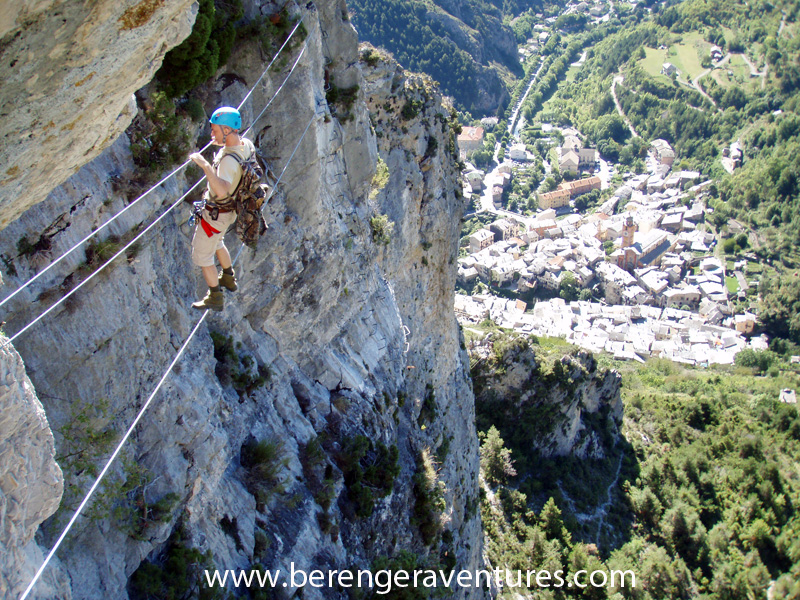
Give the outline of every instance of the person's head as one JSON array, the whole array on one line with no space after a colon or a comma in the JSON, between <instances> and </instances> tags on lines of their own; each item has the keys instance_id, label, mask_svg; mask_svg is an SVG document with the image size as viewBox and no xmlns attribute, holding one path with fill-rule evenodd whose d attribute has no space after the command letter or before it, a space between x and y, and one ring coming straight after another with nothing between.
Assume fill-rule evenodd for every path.
<instances>
[{"instance_id":1,"label":"person's head","mask_svg":"<svg viewBox=\"0 0 800 600\"><path fill-rule=\"evenodd\" d=\"M241 116L239 112L236 108L228 107L219 107L212 115L210 119L212 134L212 140L216 145L225 146L229 136L232 132L238 134L242 124Z\"/></svg>"}]
</instances>

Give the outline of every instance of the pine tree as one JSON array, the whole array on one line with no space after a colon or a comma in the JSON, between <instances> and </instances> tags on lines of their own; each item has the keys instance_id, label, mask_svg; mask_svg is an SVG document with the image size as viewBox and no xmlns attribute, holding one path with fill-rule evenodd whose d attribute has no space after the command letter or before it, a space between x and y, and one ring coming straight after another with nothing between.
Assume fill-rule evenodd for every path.
<instances>
[{"instance_id":1,"label":"pine tree","mask_svg":"<svg viewBox=\"0 0 800 600\"><path fill-rule=\"evenodd\" d=\"M513 462L511 458L511 450L504 447L504 442L496 428L493 425L486 434L480 449L480 459L481 469L487 482L491 485L500 485L506 482L508 478L516 475L516 471L513 466Z\"/></svg>"}]
</instances>

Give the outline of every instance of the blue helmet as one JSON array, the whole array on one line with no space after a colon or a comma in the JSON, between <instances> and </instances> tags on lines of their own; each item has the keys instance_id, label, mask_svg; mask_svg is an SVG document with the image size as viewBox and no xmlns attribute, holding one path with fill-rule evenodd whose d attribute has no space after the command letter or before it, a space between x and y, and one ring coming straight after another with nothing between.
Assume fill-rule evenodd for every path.
<instances>
[{"instance_id":1,"label":"blue helmet","mask_svg":"<svg viewBox=\"0 0 800 600\"><path fill-rule=\"evenodd\" d=\"M210 119L210 123L228 127L234 130L237 130L241 129L242 123L241 115L236 108L228 107L221 107L215 110Z\"/></svg>"}]
</instances>

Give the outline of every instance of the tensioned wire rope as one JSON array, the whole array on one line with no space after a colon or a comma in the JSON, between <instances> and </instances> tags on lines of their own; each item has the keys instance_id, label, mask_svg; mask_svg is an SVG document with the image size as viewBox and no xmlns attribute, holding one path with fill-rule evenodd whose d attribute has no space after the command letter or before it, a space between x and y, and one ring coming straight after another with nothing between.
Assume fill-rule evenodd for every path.
<instances>
[{"instance_id":1,"label":"tensioned wire rope","mask_svg":"<svg viewBox=\"0 0 800 600\"><path fill-rule=\"evenodd\" d=\"M117 457L154 398L161 388L209 313L210 309L206 309L180 348L155 388L137 414L87 493L41 565L19 600L25 600L28 596L62 543ZM274 185L275 189L291 163L307 132L316 117L316 112L311 117L295 147ZM235 265L244 247L243 244L232 263ZM201 183L201 179L194 187Z\"/></svg>"},{"instance_id":2,"label":"tensioned wire rope","mask_svg":"<svg viewBox=\"0 0 800 600\"><path fill-rule=\"evenodd\" d=\"M0 348L10 345L20 336L40 321L59 306L113 262L117 258L124 253L140 239L169 213L182 203L187 196L204 181L205 176L203 176L173 204L145 229L137 235L85 279L37 317L1 344ZM307 48L307 43L305 44L280 87L275 92L272 97L252 123L242 135L250 131L285 86L299 63ZM19 288L12 296L23 289ZM78 246L74 246L70 252ZM48 269L53 266L54 262Z\"/></svg>"},{"instance_id":3,"label":"tensioned wire rope","mask_svg":"<svg viewBox=\"0 0 800 600\"><path fill-rule=\"evenodd\" d=\"M75 244L45 268L19 287L0 302L0 308L37 280L74 251L109 225L182 170L192 161L187 160L159 181L115 215ZM236 109L241 108L250 97L255 89L265 76L294 35L302 23L305 16L304 14L255 83L250 89ZM211 146L212 142L208 142L199 152L203 152ZM245 133L249 131L264 112L263 109L261 113ZM280 89L279 88L267 105L271 104Z\"/></svg>"}]
</instances>

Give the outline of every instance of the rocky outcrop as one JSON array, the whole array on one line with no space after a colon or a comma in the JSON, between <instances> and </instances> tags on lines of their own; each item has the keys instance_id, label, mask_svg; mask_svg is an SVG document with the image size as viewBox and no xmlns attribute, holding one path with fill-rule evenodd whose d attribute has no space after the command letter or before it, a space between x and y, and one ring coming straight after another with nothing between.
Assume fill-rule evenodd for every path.
<instances>
[{"instance_id":1,"label":"rocky outcrop","mask_svg":"<svg viewBox=\"0 0 800 600\"><path fill-rule=\"evenodd\" d=\"M4 598L19 597L43 560L42 551L33 540L39 525L56 511L60 502L63 488L62 472L55 460L54 440L43 408L26 373L22 360L12 346L6 344L8 338L0 335L0 409L0 595ZM69 587L51 569L35 597L68 597Z\"/></svg>"},{"instance_id":2,"label":"rocky outcrop","mask_svg":"<svg viewBox=\"0 0 800 600\"><path fill-rule=\"evenodd\" d=\"M244 250L236 266L241 290L227 296L225 312L208 317L70 536L70 551L61 557L74 598L134 598L146 571L149 583L159 578L165 558L178 547L197 550L198 563L227 569L250 567L320 569L369 568L407 552L422 565L453 564L457 569L482 566L482 540L478 505L478 453L468 369L452 309L459 222L462 211L450 111L430 83L383 59L373 66L361 60L344 2L327 0L286 6L291 17L304 16L307 49L297 69L252 135L278 174L286 167L279 192L267 207L269 229L256 252ZM75 502L92 481L92 471L130 423L200 316L188 307L205 286L189 258L188 208L168 214L153 233L15 343L46 409L60 450L79 440L96 440L73 449L82 462L64 461L65 497L61 510L39 532L49 546ZM135 167L124 136L3 231L0 241L6 281L17 285L127 204L117 181ZM98 267L96 245L89 256L82 248L7 306L3 316L13 333ZM208 112L217 103L237 104L264 69L255 40L234 49L225 71L201 91ZM106 251L148 224L192 182L183 173L149 195L99 236ZM244 110L246 121L273 96L302 48L297 43L288 48L288 59L265 78ZM379 155L388 167L388 183L380 190L373 180ZM306 587L304 598L338 597L339 591ZM20 251L19 239L36 240L46 231L48 243ZM245 6L245 14L275 10L274 2ZM457 597L475 596L474 590L459 589ZM229 237L234 256L239 244Z\"/></svg>"},{"instance_id":3,"label":"rocky outcrop","mask_svg":"<svg viewBox=\"0 0 800 600\"><path fill-rule=\"evenodd\" d=\"M26 209L43 200L49 192L110 145L129 125L136 112L132 94L151 79L166 52L190 33L198 5L190 0L167 1L161 0L99 0L88 5L70 0L4 0L0 5L0 58L4 67L3 84L0 88L0 165L0 230L19 217Z\"/></svg>"},{"instance_id":4,"label":"rocky outcrop","mask_svg":"<svg viewBox=\"0 0 800 600\"><path fill-rule=\"evenodd\" d=\"M566 346L548 353L524 337L494 333L475 343L470 350L474 363L472 372L475 385L476 402L487 412L499 415L504 422L515 423L525 431L519 438L526 440L529 448L544 457L572 455L581 458L603 459L613 443L622 422L623 410L620 392L621 376L616 371L599 369L592 354L575 348L571 353Z\"/></svg>"},{"instance_id":5,"label":"rocky outcrop","mask_svg":"<svg viewBox=\"0 0 800 600\"><path fill-rule=\"evenodd\" d=\"M460 110L467 110L477 115L494 114L507 105L510 97L507 82L524 74L520 63L515 35L510 27L504 24L501 11L484 3L473 0L441 0L431 3L417 3L401 2L394 8L413 9L411 31L421 27L425 32L420 39L394 35L389 27L387 19L366 8L371 3L361 0L354 3L354 23L362 33L362 40L393 53L403 61L410 61L404 66L416 69L428 69L429 74L439 79L446 92L455 98ZM441 53L454 55L458 60L446 63L457 67L442 66ZM394 22L397 14L387 18Z\"/></svg>"}]
</instances>

